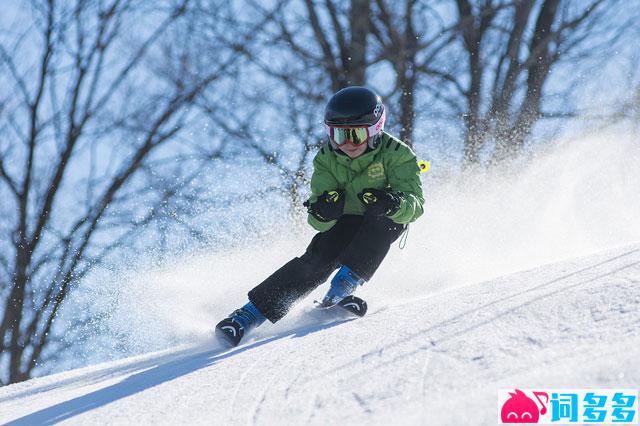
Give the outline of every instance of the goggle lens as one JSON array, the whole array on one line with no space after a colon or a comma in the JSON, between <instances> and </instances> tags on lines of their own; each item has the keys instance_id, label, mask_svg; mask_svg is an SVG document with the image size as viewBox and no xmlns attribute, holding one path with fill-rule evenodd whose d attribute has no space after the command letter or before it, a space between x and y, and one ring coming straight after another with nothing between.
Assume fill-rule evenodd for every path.
<instances>
[{"instance_id":1,"label":"goggle lens","mask_svg":"<svg viewBox=\"0 0 640 426\"><path fill-rule=\"evenodd\" d=\"M334 143L338 145L342 145L348 141L354 145L360 145L366 143L369 137L368 133L368 129L364 127L342 128L336 127L330 127L330 136Z\"/></svg>"}]
</instances>

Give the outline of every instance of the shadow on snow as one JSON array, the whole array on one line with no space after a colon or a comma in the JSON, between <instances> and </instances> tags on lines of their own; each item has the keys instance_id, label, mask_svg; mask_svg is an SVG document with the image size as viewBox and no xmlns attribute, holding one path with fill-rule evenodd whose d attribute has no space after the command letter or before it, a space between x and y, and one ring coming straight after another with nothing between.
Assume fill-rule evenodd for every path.
<instances>
[{"instance_id":1,"label":"shadow on snow","mask_svg":"<svg viewBox=\"0 0 640 426\"><path fill-rule=\"evenodd\" d=\"M305 326L243 346L229 350L225 349L210 350L186 357L164 363L132 375L119 382L109 386L37 411L7 423L9 425L54 424L122 399L213 365L241 353L280 339L301 337L340 325L355 319L349 318L313 326Z\"/></svg>"}]
</instances>

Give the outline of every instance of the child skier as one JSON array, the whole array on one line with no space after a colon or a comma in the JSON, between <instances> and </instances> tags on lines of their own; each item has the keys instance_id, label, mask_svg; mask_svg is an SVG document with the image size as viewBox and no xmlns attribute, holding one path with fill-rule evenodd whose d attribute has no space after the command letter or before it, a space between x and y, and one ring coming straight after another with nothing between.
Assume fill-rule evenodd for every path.
<instances>
[{"instance_id":1,"label":"child skier","mask_svg":"<svg viewBox=\"0 0 640 426\"><path fill-rule=\"evenodd\" d=\"M386 112L380 97L368 88L355 86L345 88L335 93L326 106L324 120L330 140L320 150L313 161L314 169L311 181L311 195L305 205L308 209L308 223L318 231L302 256L291 260L248 293L249 302L216 325L216 336L235 347L246 333L268 320L274 323L281 319L295 303L326 281L333 271L339 268L320 306L327 307L333 306L352 293L361 285L370 280L386 255L391 245L404 231L408 223L416 220L423 212L424 201L420 178L420 171L415 154L406 144L384 132Z\"/></svg>"}]
</instances>

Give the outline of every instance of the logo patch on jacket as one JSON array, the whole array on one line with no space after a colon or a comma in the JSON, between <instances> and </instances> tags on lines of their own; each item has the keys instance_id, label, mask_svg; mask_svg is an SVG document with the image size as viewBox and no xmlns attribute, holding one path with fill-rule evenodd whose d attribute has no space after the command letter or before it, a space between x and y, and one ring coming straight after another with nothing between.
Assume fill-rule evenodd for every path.
<instances>
[{"instance_id":1,"label":"logo patch on jacket","mask_svg":"<svg viewBox=\"0 0 640 426\"><path fill-rule=\"evenodd\" d=\"M369 166L367 171L369 179L376 180L382 179L385 177L385 173L383 165L381 162L376 162L378 163L374 163Z\"/></svg>"}]
</instances>

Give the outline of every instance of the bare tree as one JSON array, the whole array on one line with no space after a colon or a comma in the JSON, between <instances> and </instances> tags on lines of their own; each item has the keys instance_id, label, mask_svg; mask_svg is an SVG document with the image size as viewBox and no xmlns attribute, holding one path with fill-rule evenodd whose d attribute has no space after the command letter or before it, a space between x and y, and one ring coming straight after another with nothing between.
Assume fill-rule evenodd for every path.
<instances>
[{"instance_id":1,"label":"bare tree","mask_svg":"<svg viewBox=\"0 0 640 426\"><path fill-rule=\"evenodd\" d=\"M396 74L396 83L393 91L400 91L399 109L401 126L400 138L411 145L415 115L415 93L417 78L417 73L415 72L416 56L419 50L419 37L414 24L416 2L411 0L406 1L404 11L396 19L384 0L376 0L377 10L377 19L372 19L372 32L382 47L381 56L388 60Z\"/></svg>"},{"instance_id":2,"label":"bare tree","mask_svg":"<svg viewBox=\"0 0 640 426\"><path fill-rule=\"evenodd\" d=\"M416 99L419 94L418 87L421 71L427 70L432 59L451 44L455 37L454 27L447 27L439 11L428 2L422 2L415 0L395 1L375 0L375 8L372 8L370 28L376 43L372 48L372 63L387 62L395 72L395 83L391 92L384 95L386 99L397 93L400 128L400 138L412 145L416 116Z\"/></svg>"},{"instance_id":3,"label":"bare tree","mask_svg":"<svg viewBox=\"0 0 640 426\"><path fill-rule=\"evenodd\" d=\"M616 91L607 91L611 85L609 80L604 81L596 89L605 95L607 106L599 105L599 110L604 110L604 116L599 116L598 123L600 128L614 126L627 126L631 132L637 135L640 134L640 50L635 50L634 54L630 55L629 60L623 66L625 77L622 82L623 94L614 94L612 100L608 93ZM634 31L630 32L629 42L628 46L632 46L634 42L640 35L640 27Z\"/></svg>"},{"instance_id":4,"label":"bare tree","mask_svg":"<svg viewBox=\"0 0 640 426\"><path fill-rule=\"evenodd\" d=\"M545 87L554 69L562 62L576 61L585 56L593 57L604 52L607 44L621 33L606 26L608 11L618 5L617 1L594 0L586 3L567 0L515 1L484 0L475 2L468 0L456 0L457 19L455 27L459 42L444 50L439 57L419 68L420 72L429 77L427 85L435 96L450 106L452 111L463 118L465 138L464 161L466 166L477 165L481 159L481 152L491 141L495 146L492 157L494 162L517 156L530 136L534 125L543 117L552 115L544 112ZM566 98L570 93L570 86L565 93Z\"/></svg>"},{"instance_id":5,"label":"bare tree","mask_svg":"<svg viewBox=\"0 0 640 426\"><path fill-rule=\"evenodd\" d=\"M429 49L431 55L443 46L435 43L442 35L437 32L425 36L427 20L437 14L431 8L413 0L402 2L387 2L383 0L353 0L349 2L336 2L332 0L321 2L306 0L304 4L305 18L296 19L282 13L275 16L275 29L271 38L280 43L302 67L304 71L290 67L286 70L276 71L272 68L264 67L270 75L276 76L289 87L295 87L295 80L308 80L307 73L321 71L323 78L328 79L328 84L317 84L305 87L319 88L326 93L334 92L348 85L367 85L367 71L375 64L387 62L395 72L395 83L391 92L383 94L385 101L390 102L393 95L399 94L398 106L401 138L411 144L415 116L415 89L417 78L415 67L418 56ZM310 100L327 100L320 92L317 96L309 96ZM373 46L370 39L373 34L377 44ZM305 21L310 23L311 31L304 25ZM322 78L317 78L318 82L325 83Z\"/></svg>"},{"instance_id":6,"label":"bare tree","mask_svg":"<svg viewBox=\"0 0 640 426\"><path fill-rule=\"evenodd\" d=\"M279 183L262 187L244 195L245 199L255 201L265 198L270 194L282 195L288 199L290 217L295 222L301 217L299 215L308 181L307 170L311 159L322 142L323 135L319 133L318 109L306 99L301 99L293 94L281 103L275 99L269 107L259 100L247 102L254 105L243 114L226 109L213 108L206 100L200 103L202 108L210 114L229 137L233 138L239 145L231 152L237 152L238 156L247 158L248 163L253 158L276 174ZM257 117L270 115L275 114L283 119L281 123L275 123L265 132L257 128ZM247 94L247 100L252 98ZM292 93L291 88L287 93Z\"/></svg>"},{"instance_id":7,"label":"bare tree","mask_svg":"<svg viewBox=\"0 0 640 426\"><path fill-rule=\"evenodd\" d=\"M256 158L278 175L280 183L246 195L250 197L271 192L281 193L288 198L292 217L298 218L310 159L323 138L321 123L322 109L330 93L349 85L365 84L365 74L368 64L366 59L370 0L354 0L348 3L329 0L321 3L314 1L294 2L290 0L281 0L270 6L248 0L249 8L255 14L244 14L246 18L245 27L254 28L260 42L250 45L238 45L239 51L251 62L240 71L246 79L254 80L250 86L238 87L233 98L242 100L241 106L234 102L223 106L205 96L198 105L216 120L228 135L241 144L244 156ZM268 121L268 131L261 131L267 123L256 117L278 117ZM269 78L265 84L255 83L258 75ZM216 61L213 56L208 61Z\"/></svg>"},{"instance_id":8,"label":"bare tree","mask_svg":"<svg viewBox=\"0 0 640 426\"><path fill-rule=\"evenodd\" d=\"M260 3L249 0L252 9L260 12L266 25L262 28L265 43L269 46L284 49L280 52L288 58L295 59L295 63L279 60L272 61L266 60L272 53L260 55L255 51L244 51L265 73L293 87L297 87L299 92L306 93L306 87L294 86L301 76L300 71L311 73L321 72L324 80L321 90L335 92L346 86L366 84L367 48L369 29L370 0L353 0L346 2L327 0L321 3L313 0L305 0L300 3L289 0L281 0L274 5L267 8Z\"/></svg>"},{"instance_id":9,"label":"bare tree","mask_svg":"<svg viewBox=\"0 0 640 426\"><path fill-rule=\"evenodd\" d=\"M310 0L304 2L313 33L312 37L316 41L321 55L314 55L310 49L296 41L294 34L298 31L289 29L283 16L279 21L282 39L297 51L301 53L306 51L309 58L314 58L320 69L326 70L330 78L332 91L335 92L346 86L364 84L367 65L367 37L369 33L369 17L371 0L352 0L348 2L336 2L332 0L326 0L323 7L318 6L317 2Z\"/></svg>"},{"instance_id":10,"label":"bare tree","mask_svg":"<svg viewBox=\"0 0 640 426\"><path fill-rule=\"evenodd\" d=\"M162 206L175 195L181 181L165 181L161 188L148 187L148 177L165 158L178 158L180 134L195 116L189 108L209 86L224 80L237 57L225 44L214 45L221 56L216 66L203 69L192 59L193 53L185 45L167 43L167 34L185 21L189 14L190 0L183 0L151 5L128 0L58 2L54 0L34 0L21 12L32 19L28 22L17 22L0 42L0 112L0 194L2 198L0 228L0 294L2 298L0 332L2 383L11 383L27 379L42 359L46 348L56 343L53 326L66 299L88 273L134 237L134 231L155 219Z\"/></svg>"}]
</instances>

